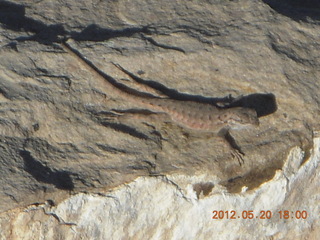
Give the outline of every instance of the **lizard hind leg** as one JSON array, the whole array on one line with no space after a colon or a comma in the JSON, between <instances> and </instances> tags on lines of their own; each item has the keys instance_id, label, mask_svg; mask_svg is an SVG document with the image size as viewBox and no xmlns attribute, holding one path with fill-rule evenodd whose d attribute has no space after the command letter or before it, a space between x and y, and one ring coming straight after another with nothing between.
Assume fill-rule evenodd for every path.
<instances>
[{"instance_id":1,"label":"lizard hind leg","mask_svg":"<svg viewBox=\"0 0 320 240\"><path fill-rule=\"evenodd\" d=\"M231 149L230 152L231 150L231 154L233 158L237 159L240 166L243 164L244 164L244 155L246 155L242 152L236 149Z\"/></svg>"}]
</instances>

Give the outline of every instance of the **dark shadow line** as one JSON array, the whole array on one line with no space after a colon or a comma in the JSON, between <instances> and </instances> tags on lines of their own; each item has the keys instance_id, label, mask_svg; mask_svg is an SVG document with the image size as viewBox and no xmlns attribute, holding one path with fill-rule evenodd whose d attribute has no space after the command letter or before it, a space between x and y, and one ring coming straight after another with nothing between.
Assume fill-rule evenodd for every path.
<instances>
[{"instance_id":1,"label":"dark shadow line","mask_svg":"<svg viewBox=\"0 0 320 240\"><path fill-rule=\"evenodd\" d=\"M212 104L216 106L217 107L222 107L218 105L220 104L218 103L230 103L235 99L230 96L231 95L221 98L214 98L204 97L200 95L194 95L183 93L178 92L176 89L169 88L162 84L156 81L150 80L146 80L139 77L128 71L118 64L112 62L113 66L114 65L129 76L134 80L139 83L145 85L146 85L162 93L167 96L171 99L182 101L192 101L196 102Z\"/></svg>"},{"instance_id":2,"label":"dark shadow line","mask_svg":"<svg viewBox=\"0 0 320 240\"><path fill-rule=\"evenodd\" d=\"M310 22L309 18L316 21L320 21L320 1L318 0L263 0L263 2L270 6L272 9L279 13L279 14L284 15L294 20L295 21L299 21Z\"/></svg>"},{"instance_id":3,"label":"dark shadow line","mask_svg":"<svg viewBox=\"0 0 320 240\"><path fill-rule=\"evenodd\" d=\"M75 40L80 41L103 41L117 37L129 37L137 33L150 34L149 26L127 28L116 30L112 29L102 28L95 24L92 24L88 26L80 32L67 32L62 24L57 24L47 25L42 22L25 16L25 6L18 4L2 0L0 3L0 23L2 23L5 28L18 32L22 30L34 33L32 36L23 36L13 39L19 42L28 41L35 41L47 45L54 43L60 43L71 37ZM15 44L9 43L8 46L14 47Z\"/></svg>"},{"instance_id":4,"label":"dark shadow line","mask_svg":"<svg viewBox=\"0 0 320 240\"><path fill-rule=\"evenodd\" d=\"M109 127L115 130L123 133L128 134L133 137L144 140L149 140L150 138L146 135L138 131L134 128L128 126L120 123L116 123L103 121L101 124L106 127Z\"/></svg>"},{"instance_id":5,"label":"dark shadow line","mask_svg":"<svg viewBox=\"0 0 320 240\"><path fill-rule=\"evenodd\" d=\"M35 178L38 182L42 182L54 185L56 188L64 190L72 190L74 189L74 185L71 177L70 176L72 173L65 171L57 171L53 170L48 167L43 165L42 163L38 161L31 155L29 151L23 150L19 152L24 162L24 169Z\"/></svg>"},{"instance_id":6,"label":"dark shadow line","mask_svg":"<svg viewBox=\"0 0 320 240\"><path fill-rule=\"evenodd\" d=\"M135 95L146 98L154 97L153 95L148 93L140 92L125 85L115 80L114 78L102 71L97 67L89 60L83 56L80 52L70 46L68 43L65 42L61 44L74 54L82 61L87 65L94 71L104 78L104 79L112 85L119 89L120 89L125 92L130 94Z\"/></svg>"},{"instance_id":7,"label":"dark shadow line","mask_svg":"<svg viewBox=\"0 0 320 240\"><path fill-rule=\"evenodd\" d=\"M184 53L186 53L185 50L184 50L181 48L173 46L171 46L159 43L152 38L151 37L147 37L142 34L141 33L141 37L149 42L154 45L161 48L165 49L169 49L177 51Z\"/></svg>"},{"instance_id":8,"label":"dark shadow line","mask_svg":"<svg viewBox=\"0 0 320 240\"><path fill-rule=\"evenodd\" d=\"M117 30L111 29L102 28L95 24L91 24L79 33L77 32L71 32L70 37L73 39L77 41L104 41L108 40L112 38L123 37L130 37L138 33L144 33L148 34L149 33L148 26L138 27L126 28Z\"/></svg>"}]
</instances>

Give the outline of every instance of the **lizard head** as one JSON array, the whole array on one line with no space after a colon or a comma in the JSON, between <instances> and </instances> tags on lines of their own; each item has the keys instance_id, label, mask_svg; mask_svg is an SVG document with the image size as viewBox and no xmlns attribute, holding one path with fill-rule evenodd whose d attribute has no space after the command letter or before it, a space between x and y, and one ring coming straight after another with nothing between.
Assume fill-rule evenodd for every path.
<instances>
[{"instance_id":1,"label":"lizard head","mask_svg":"<svg viewBox=\"0 0 320 240\"><path fill-rule=\"evenodd\" d=\"M254 109L241 107L234 107L236 108L232 108L224 109L223 113L221 114L219 118L224 122L231 128L237 129L246 127L251 126L258 126L259 124L259 120L257 116L257 112Z\"/></svg>"}]
</instances>

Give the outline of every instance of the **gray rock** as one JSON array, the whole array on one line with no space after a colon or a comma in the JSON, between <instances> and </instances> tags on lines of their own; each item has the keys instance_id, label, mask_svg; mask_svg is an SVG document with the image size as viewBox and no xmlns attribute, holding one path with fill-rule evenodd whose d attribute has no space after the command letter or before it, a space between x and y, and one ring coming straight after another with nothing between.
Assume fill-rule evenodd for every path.
<instances>
[{"instance_id":1,"label":"gray rock","mask_svg":"<svg viewBox=\"0 0 320 240\"><path fill-rule=\"evenodd\" d=\"M142 176L176 175L197 176L214 176L227 191L237 194L245 186L252 190L273 178L277 169L282 169L290 150L294 147L300 147L305 153L305 162L311 154L313 132L319 129L320 83L319 32L319 4L309 0L306 8L301 1L251 1L247 0L229 1L139 1L49 1L25 0L21 1L1 1L0 6L0 169L0 212L51 199L56 204L71 195L81 192L97 192L116 187ZM119 81L136 88L135 84L111 63L117 63L136 75L166 88L176 98L214 102L219 101L224 102L231 93L233 97L230 106L243 106L255 108L260 118L260 128L231 131L232 136L245 154L245 163L240 166L216 134L195 132L182 128L171 122L141 119L132 119L122 122L108 118L114 109L121 110L141 108L111 91L105 81L95 78L93 73L81 67L78 60L63 49L60 43L69 39L70 45L101 70Z\"/></svg>"}]
</instances>

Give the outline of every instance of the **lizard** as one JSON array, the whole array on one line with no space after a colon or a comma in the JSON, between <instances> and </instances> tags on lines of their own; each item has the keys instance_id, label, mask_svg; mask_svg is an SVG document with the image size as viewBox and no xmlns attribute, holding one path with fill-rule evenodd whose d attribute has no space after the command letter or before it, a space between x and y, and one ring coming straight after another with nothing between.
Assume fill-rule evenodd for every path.
<instances>
[{"instance_id":1,"label":"lizard","mask_svg":"<svg viewBox=\"0 0 320 240\"><path fill-rule=\"evenodd\" d=\"M109 87L121 97L125 98L144 106L149 110L157 114L161 114L165 116L181 127L197 131L212 132L223 134L231 148L234 150L232 155L239 159L240 166L244 154L238 146L236 145L229 132L230 129L239 129L259 125L259 120L257 116L257 112L254 109L243 107L221 108L212 104L190 101L183 101L174 99L158 97L151 94L138 92L117 81L114 78L103 72L66 42L62 43L65 50L74 56L97 77L105 80ZM119 65L113 63L117 68L128 75L127 71Z\"/></svg>"},{"instance_id":2,"label":"lizard","mask_svg":"<svg viewBox=\"0 0 320 240\"><path fill-rule=\"evenodd\" d=\"M225 108L219 107L213 104L191 101L162 98L153 96L146 99L139 96L137 96L137 100L151 109L163 113L167 113L174 122L183 127L200 131L209 131L214 132L218 131L224 127L236 129L246 127L246 125L251 125L258 126L259 122L256 111L254 109L241 107ZM112 63L113 65L132 78L132 74L118 64Z\"/></svg>"}]
</instances>

